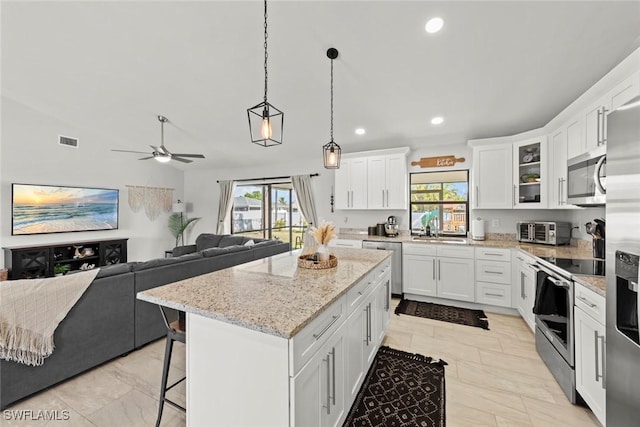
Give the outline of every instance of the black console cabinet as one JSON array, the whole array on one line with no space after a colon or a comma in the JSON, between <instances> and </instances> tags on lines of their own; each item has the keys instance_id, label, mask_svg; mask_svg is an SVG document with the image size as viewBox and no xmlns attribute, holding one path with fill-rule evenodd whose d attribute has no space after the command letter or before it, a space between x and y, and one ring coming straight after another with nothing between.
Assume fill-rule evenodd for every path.
<instances>
[{"instance_id":1,"label":"black console cabinet","mask_svg":"<svg viewBox=\"0 0 640 427\"><path fill-rule=\"evenodd\" d=\"M10 279L23 279L54 276L54 271L56 266L68 265L69 271L84 270L107 265L127 262L127 239L111 239L107 240L96 240L75 242L59 243L48 245L5 247L5 266L10 269Z\"/></svg>"}]
</instances>

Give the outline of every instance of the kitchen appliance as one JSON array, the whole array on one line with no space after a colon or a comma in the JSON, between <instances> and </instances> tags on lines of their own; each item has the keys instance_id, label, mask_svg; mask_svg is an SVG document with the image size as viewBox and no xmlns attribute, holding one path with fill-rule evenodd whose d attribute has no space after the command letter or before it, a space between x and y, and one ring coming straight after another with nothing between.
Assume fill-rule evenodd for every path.
<instances>
[{"instance_id":1,"label":"kitchen appliance","mask_svg":"<svg viewBox=\"0 0 640 427\"><path fill-rule=\"evenodd\" d=\"M606 164L607 160L607 146L603 145L594 150L587 153L568 160L567 191L567 203L580 206L593 206L604 205L606 201L606 189L607 169Z\"/></svg>"},{"instance_id":2,"label":"kitchen appliance","mask_svg":"<svg viewBox=\"0 0 640 427\"><path fill-rule=\"evenodd\" d=\"M389 216L386 224L385 225L385 232L386 236L390 237L394 237L398 235L399 230L399 226L397 222L397 218L394 216Z\"/></svg>"},{"instance_id":3,"label":"kitchen appliance","mask_svg":"<svg viewBox=\"0 0 640 427\"><path fill-rule=\"evenodd\" d=\"M398 242L390 242L372 241L364 240L362 246L365 249L369 249L388 250L393 251L391 262L392 275L391 278L391 292L393 296L402 297L402 243Z\"/></svg>"},{"instance_id":4,"label":"kitchen appliance","mask_svg":"<svg viewBox=\"0 0 640 427\"><path fill-rule=\"evenodd\" d=\"M572 403L576 403L575 349L574 322L574 283L569 273L548 262L541 261L531 267L537 270L536 279L536 293L533 311L535 315L535 343L537 352L541 357L567 397Z\"/></svg>"},{"instance_id":5,"label":"kitchen appliance","mask_svg":"<svg viewBox=\"0 0 640 427\"><path fill-rule=\"evenodd\" d=\"M568 222L521 221L517 223L517 233L518 241L530 243L538 243L552 245L566 245L570 243L572 225Z\"/></svg>"},{"instance_id":6,"label":"kitchen appliance","mask_svg":"<svg viewBox=\"0 0 640 427\"><path fill-rule=\"evenodd\" d=\"M377 235L377 226L368 226L368 236Z\"/></svg>"},{"instance_id":7,"label":"kitchen appliance","mask_svg":"<svg viewBox=\"0 0 640 427\"><path fill-rule=\"evenodd\" d=\"M605 220L602 218L599 219L595 219L593 222L589 222L585 224L588 234L592 235L593 239L592 245L593 247L593 258L605 259Z\"/></svg>"},{"instance_id":8,"label":"kitchen appliance","mask_svg":"<svg viewBox=\"0 0 640 427\"><path fill-rule=\"evenodd\" d=\"M568 273L575 275L605 276L605 268L606 264L604 260L590 259L573 259L567 258L545 257L538 257L548 263L553 265Z\"/></svg>"},{"instance_id":9,"label":"kitchen appliance","mask_svg":"<svg viewBox=\"0 0 640 427\"><path fill-rule=\"evenodd\" d=\"M386 228L386 223L378 223L377 226L377 231L376 235L381 236L386 236L386 231L385 226Z\"/></svg>"},{"instance_id":10,"label":"kitchen appliance","mask_svg":"<svg viewBox=\"0 0 640 427\"><path fill-rule=\"evenodd\" d=\"M472 238L473 240L484 241L485 239L485 221L481 219L477 219L472 221Z\"/></svg>"},{"instance_id":11,"label":"kitchen appliance","mask_svg":"<svg viewBox=\"0 0 640 427\"><path fill-rule=\"evenodd\" d=\"M607 279L606 294L606 361L605 366L606 402L606 421L608 426L625 426L638 425L638 409L640 405L640 343L638 339L638 294L638 261L640 254L640 96L608 115L607 170L607 197L606 214L607 224L606 275Z\"/></svg>"}]
</instances>

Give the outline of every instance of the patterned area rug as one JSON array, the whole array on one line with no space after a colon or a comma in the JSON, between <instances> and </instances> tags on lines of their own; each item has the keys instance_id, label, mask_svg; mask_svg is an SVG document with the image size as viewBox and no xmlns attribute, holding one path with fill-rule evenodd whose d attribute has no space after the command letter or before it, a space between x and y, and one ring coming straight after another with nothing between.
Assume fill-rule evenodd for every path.
<instances>
[{"instance_id":1,"label":"patterned area rug","mask_svg":"<svg viewBox=\"0 0 640 427\"><path fill-rule=\"evenodd\" d=\"M419 302L410 300L402 299L396 309L394 314L405 314L419 317L423 317L453 323L478 327L489 330L488 320L483 310L475 310L457 307L424 302Z\"/></svg>"},{"instance_id":2,"label":"patterned area rug","mask_svg":"<svg viewBox=\"0 0 640 427\"><path fill-rule=\"evenodd\" d=\"M444 367L447 363L441 360L435 361L429 357L397 350L382 345L377 354L349 413L342 427L394 427L398 426L445 427L445 388Z\"/></svg>"}]
</instances>

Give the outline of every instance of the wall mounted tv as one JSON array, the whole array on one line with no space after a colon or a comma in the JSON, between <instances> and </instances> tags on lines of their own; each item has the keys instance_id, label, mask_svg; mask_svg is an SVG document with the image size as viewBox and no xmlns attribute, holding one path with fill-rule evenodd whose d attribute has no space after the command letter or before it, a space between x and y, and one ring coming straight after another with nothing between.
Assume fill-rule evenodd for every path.
<instances>
[{"instance_id":1,"label":"wall mounted tv","mask_svg":"<svg viewBox=\"0 0 640 427\"><path fill-rule=\"evenodd\" d=\"M43 185L20 184L13 183L12 188L12 235L23 235L118 229L119 191L115 189L107 189L76 187Z\"/></svg>"}]
</instances>

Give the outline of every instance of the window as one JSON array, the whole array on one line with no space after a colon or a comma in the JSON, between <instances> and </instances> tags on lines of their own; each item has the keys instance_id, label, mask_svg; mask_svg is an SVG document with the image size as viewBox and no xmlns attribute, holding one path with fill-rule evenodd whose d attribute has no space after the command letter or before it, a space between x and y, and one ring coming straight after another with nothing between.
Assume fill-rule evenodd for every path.
<instances>
[{"instance_id":1,"label":"window","mask_svg":"<svg viewBox=\"0 0 640 427\"><path fill-rule=\"evenodd\" d=\"M429 172L410 173L410 194L411 228L412 232L419 232L429 225L432 230L437 222L440 232L448 234L465 234L469 228L468 182L468 171Z\"/></svg>"},{"instance_id":2,"label":"window","mask_svg":"<svg viewBox=\"0 0 640 427\"><path fill-rule=\"evenodd\" d=\"M297 199L291 183L280 183L237 185L234 195L231 219L232 223L231 228L233 234L245 235L250 237L275 238L289 243L294 246L303 240L302 236L307 227L307 223L301 214L297 204Z\"/></svg>"}]
</instances>

